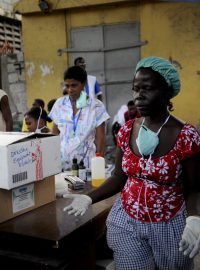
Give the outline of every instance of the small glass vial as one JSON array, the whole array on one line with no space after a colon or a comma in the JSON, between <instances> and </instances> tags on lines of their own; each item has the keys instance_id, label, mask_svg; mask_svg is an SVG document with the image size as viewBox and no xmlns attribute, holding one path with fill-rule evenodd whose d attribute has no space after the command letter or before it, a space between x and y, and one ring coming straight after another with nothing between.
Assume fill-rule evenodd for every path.
<instances>
[{"instance_id":1,"label":"small glass vial","mask_svg":"<svg viewBox=\"0 0 200 270\"><path fill-rule=\"evenodd\" d=\"M74 158L73 157L72 164L71 172L73 176L78 176L78 172L79 168L77 161L77 160L78 159Z\"/></svg>"},{"instance_id":2,"label":"small glass vial","mask_svg":"<svg viewBox=\"0 0 200 270\"><path fill-rule=\"evenodd\" d=\"M83 180L84 181L88 180L86 178L86 167L84 166L84 162L82 159L79 164L79 168L78 173L79 178Z\"/></svg>"}]
</instances>

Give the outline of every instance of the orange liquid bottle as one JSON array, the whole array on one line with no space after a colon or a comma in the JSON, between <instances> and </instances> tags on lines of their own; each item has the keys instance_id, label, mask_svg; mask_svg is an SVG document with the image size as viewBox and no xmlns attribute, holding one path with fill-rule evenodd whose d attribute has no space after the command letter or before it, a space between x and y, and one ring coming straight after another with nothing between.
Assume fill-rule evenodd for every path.
<instances>
[{"instance_id":1,"label":"orange liquid bottle","mask_svg":"<svg viewBox=\"0 0 200 270\"><path fill-rule=\"evenodd\" d=\"M98 152L97 151L95 158L94 156L91 160L91 170L92 186L95 187L99 187L105 180L105 159L103 157L102 158Z\"/></svg>"}]
</instances>

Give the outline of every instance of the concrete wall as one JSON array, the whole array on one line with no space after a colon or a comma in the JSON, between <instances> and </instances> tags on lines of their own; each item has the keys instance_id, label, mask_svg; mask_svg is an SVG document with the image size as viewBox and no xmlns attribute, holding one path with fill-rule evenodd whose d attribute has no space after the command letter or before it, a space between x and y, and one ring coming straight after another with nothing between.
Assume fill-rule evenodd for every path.
<instances>
[{"instance_id":1,"label":"concrete wall","mask_svg":"<svg viewBox=\"0 0 200 270\"><path fill-rule=\"evenodd\" d=\"M174 114L179 117L196 125L200 118L199 102L200 100L200 76L198 72L200 69L200 3L163 3L149 4L147 3L141 6L141 36L148 40L148 46L142 47L142 56L155 55L165 57L172 60L177 68L180 74L182 84L181 85L181 94L172 100L174 104Z\"/></svg>"},{"instance_id":2,"label":"concrete wall","mask_svg":"<svg viewBox=\"0 0 200 270\"><path fill-rule=\"evenodd\" d=\"M0 0L0 8L1 8L6 11L8 12L12 12L13 10L13 6L18 2L20 1L18 0Z\"/></svg>"},{"instance_id":3,"label":"concrete wall","mask_svg":"<svg viewBox=\"0 0 200 270\"><path fill-rule=\"evenodd\" d=\"M16 3L20 1L18 0L0 0L0 15L3 16L14 18L18 20L21 20L21 16L19 14L15 14L13 11L13 9Z\"/></svg>"},{"instance_id":4,"label":"concrete wall","mask_svg":"<svg viewBox=\"0 0 200 270\"><path fill-rule=\"evenodd\" d=\"M9 97L9 102L11 109L15 126L14 127L15 130L19 130L20 126L21 121L22 123L24 113L27 111L26 85L24 71L24 64L23 53L19 52L17 53L1 56L1 60L2 82L2 89L4 89L7 93Z\"/></svg>"},{"instance_id":5,"label":"concrete wall","mask_svg":"<svg viewBox=\"0 0 200 270\"><path fill-rule=\"evenodd\" d=\"M15 50L14 49L14 53L5 55L1 55L1 63L2 83L2 87L7 93L9 98L9 102L11 109L13 117L14 125L14 130L21 130L20 127L24 114L27 110L26 86L24 71L24 65L23 52ZM4 30L9 36L9 25L15 26L15 20L12 24L12 19L21 20L21 16L13 13L14 5L20 0L0 0L0 11L1 19L3 22L1 26L1 30ZM9 18L6 26L4 29L5 23L5 18ZM11 36L13 32L10 31Z\"/></svg>"},{"instance_id":6,"label":"concrete wall","mask_svg":"<svg viewBox=\"0 0 200 270\"><path fill-rule=\"evenodd\" d=\"M35 98L40 98L44 99L46 104L51 99L62 95L61 87L61 83L63 80L63 72L67 65L67 58L66 54L61 57L57 56L57 49L62 48L67 46L66 39L66 29L65 27L66 23L64 13L54 13L49 16L49 15L42 14L27 16L23 18L22 32L23 36L25 60L26 74L27 90L28 106L30 106Z\"/></svg>"},{"instance_id":7,"label":"concrete wall","mask_svg":"<svg viewBox=\"0 0 200 270\"><path fill-rule=\"evenodd\" d=\"M34 98L39 96L47 102L51 99L59 96L62 94L60 85L63 80L63 72L69 64L68 54L62 54L62 56L57 56L57 49L62 48L71 47L70 38L70 29L76 27L91 26L103 24L108 24L122 22L131 22L139 19L136 6L133 13L128 5L123 6L110 6L95 8L94 7L88 8L64 11L64 10L59 11L49 14L38 13L24 15L22 25L25 57L28 105L30 106ZM33 36L38 38L33 39Z\"/></svg>"},{"instance_id":8,"label":"concrete wall","mask_svg":"<svg viewBox=\"0 0 200 270\"><path fill-rule=\"evenodd\" d=\"M28 5L27 1L21 0L15 9L22 12L22 17L24 48L26 67L26 73L28 104L29 106L35 97L40 97L45 99L46 103L51 99L61 95L61 91L60 84L62 80L63 71L69 63L69 59L67 54L63 54L62 57L57 56L57 49L62 48L70 47L70 29L74 27L78 27L139 21L141 26L141 41L146 39L149 43L141 48L141 56L157 55L162 57L166 57L174 62L180 72L182 83L182 91L181 95L174 99L174 113L179 117L196 125L200 117L199 114L198 104L200 95L199 90L199 82L200 78L197 71L200 70L200 56L199 52L200 42L199 30L200 24L200 3L173 3L149 1L104 1L99 0L96 2L90 0L80 1L60 1L57 6L52 4L52 10L48 13L42 13L34 1L30 0Z\"/></svg>"}]
</instances>

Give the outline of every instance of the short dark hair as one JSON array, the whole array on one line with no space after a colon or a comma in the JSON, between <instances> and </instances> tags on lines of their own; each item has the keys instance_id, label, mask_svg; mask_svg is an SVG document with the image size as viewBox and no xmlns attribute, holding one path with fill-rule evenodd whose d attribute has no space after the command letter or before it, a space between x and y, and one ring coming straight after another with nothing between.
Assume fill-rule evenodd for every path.
<instances>
[{"instance_id":1,"label":"short dark hair","mask_svg":"<svg viewBox=\"0 0 200 270\"><path fill-rule=\"evenodd\" d=\"M36 98L34 101L32 106L35 106L44 108L45 107L45 103L42 99Z\"/></svg>"},{"instance_id":2,"label":"short dark hair","mask_svg":"<svg viewBox=\"0 0 200 270\"><path fill-rule=\"evenodd\" d=\"M46 111L40 107L32 107L30 110L25 113L25 116L28 116L34 118L36 120L38 120L40 115L41 112L41 118L41 119L45 119L43 120L48 121L48 116ZM42 114L41 111L41 109L42 110Z\"/></svg>"},{"instance_id":3,"label":"short dark hair","mask_svg":"<svg viewBox=\"0 0 200 270\"><path fill-rule=\"evenodd\" d=\"M128 101L127 106L129 107L130 106L134 106L135 105L133 100L129 100L131 101Z\"/></svg>"},{"instance_id":4,"label":"short dark hair","mask_svg":"<svg viewBox=\"0 0 200 270\"><path fill-rule=\"evenodd\" d=\"M64 76L64 81L68 79L72 79L82 82L80 83L85 83L87 80L87 73L84 69L79 66L71 66L73 67L69 67L66 71L65 69Z\"/></svg>"},{"instance_id":5,"label":"short dark hair","mask_svg":"<svg viewBox=\"0 0 200 270\"><path fill-rule=\"evenodd\" d=\"M56 101L56 99L52 99L48 102L47 107L48 112L50 112L53 106Z\"/></svg>"},{"instance_id":6,"label":"short dark hair","mask_svg":"<svg viewBox=\"0 0 200 270\"><path fill-rule=\"evenodd\" d=\"M84 61L86 60L82 57L77 57L78 58L75 58L74 63L75 67L79 62Z\"/></svg>"}]
</instances>

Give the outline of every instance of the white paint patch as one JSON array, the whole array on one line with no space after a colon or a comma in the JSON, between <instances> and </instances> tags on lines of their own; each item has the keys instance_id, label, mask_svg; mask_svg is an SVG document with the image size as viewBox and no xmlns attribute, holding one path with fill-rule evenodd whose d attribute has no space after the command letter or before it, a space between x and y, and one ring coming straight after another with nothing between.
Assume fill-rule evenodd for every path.
<instances>
[{"instance_id":1,"label":"white paint patch","mask_svg":"<svg viewBox=\"0 0 200 270\"><path fill-rule=\"evenodd\" d=\"M46 83L44 79L40 79L40 83L44 86Z\"/></svg>"},{"instance_id":2,"label":"white paint patch","mask_svg":"<svg viewBox=\"0 0 200 270\"><path fill-rule=\"evenodd\" d=\"M41 75L42 77L46 77L45 76L53 74L53 66L49 66L45 64L41 64L43 65L40 65L41 73L42 71Z\"/></svg>"},{"instance_id":3,"label":"white paint patch","mask_svg":"<svg viewBox=\"0 0 200 270\"><path fill-rule=\"evenodd\" d=\"M26 62L26 72L30 79L32 77L35 70L35 66L33 62Z\"/></svg>"}]
</instances>

